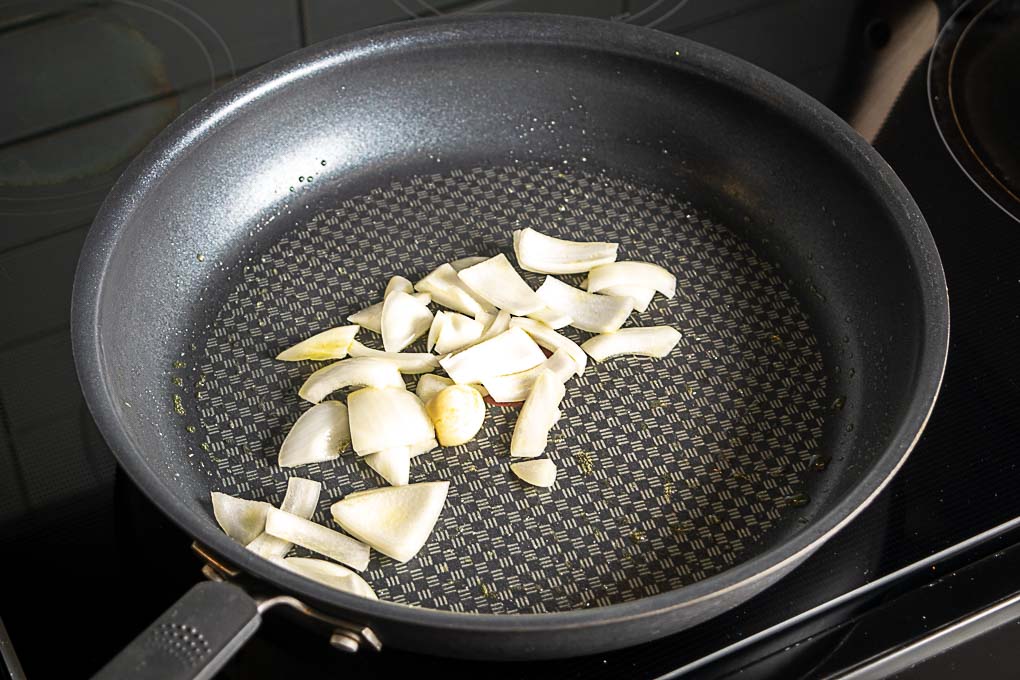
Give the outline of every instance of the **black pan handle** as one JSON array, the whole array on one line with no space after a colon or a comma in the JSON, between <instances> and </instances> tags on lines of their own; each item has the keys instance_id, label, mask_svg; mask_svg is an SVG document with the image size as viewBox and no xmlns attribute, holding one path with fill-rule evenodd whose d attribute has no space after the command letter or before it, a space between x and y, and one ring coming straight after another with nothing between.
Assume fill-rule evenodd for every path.
<instances>
[{"instance_id":1,"label":"black pan handle","mask_svg":"<svg viewBox=\"0 0 1020 680\"><path fill-rule=\"evenodd\" d=\"M94 676L99 680L121 680L125 678L136 678L142 680L175 680L212 678L215 674L257 630L261 621L258 603L238 586L225 582L202 582L193 587Z\"/></svg>"}]
</instances>

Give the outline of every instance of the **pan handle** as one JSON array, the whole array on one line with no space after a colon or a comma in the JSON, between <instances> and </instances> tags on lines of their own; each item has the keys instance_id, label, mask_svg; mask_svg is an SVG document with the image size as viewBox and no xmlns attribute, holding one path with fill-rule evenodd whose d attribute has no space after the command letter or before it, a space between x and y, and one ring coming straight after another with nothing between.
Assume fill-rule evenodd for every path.
<instances>
[{"instance_id":1,"label":"pan handle","mask_svg":"<svg viewBox=\"0 0 1020 680\"><path fill-rule=\"evenodd\" d=\"M216 673L258 629L261 619L258 603L238 586L225 582L202 582L193 587L94 676L98 680L137 678L141 680L175 680L212 678Z\"/></svg>"}]
</instances>

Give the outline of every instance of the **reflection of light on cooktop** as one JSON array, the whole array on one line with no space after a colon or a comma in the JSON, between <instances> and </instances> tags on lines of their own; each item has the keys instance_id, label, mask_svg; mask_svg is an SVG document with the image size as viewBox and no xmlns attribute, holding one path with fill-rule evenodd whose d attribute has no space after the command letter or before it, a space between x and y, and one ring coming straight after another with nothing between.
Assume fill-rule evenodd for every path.
<instances>
[{"instance_id":1,"label":"reflection of light on cooktop","mask_svg":"<svg viewBox=\"0 0 1020 680\"><path fill-rule=\"evenodd\" d=\"M0 110L0 215L60 214L95 208L127 162L184 109L215 88L218 79L235 75L231 50L212 26L194 11L169 0L115 0L112 4L76 7L12 21L0 33L0 62L10 66L0 71L0 94L9 105Z\"/></svg>"},{"instance_id":2,"label":"reflection of light on cooktop","mask_svg":"<svg viewBox=\"0 0 1020 680\"><path fill-rule=\"evenodd\" d=\"M1020 69L1020 4L996 0L973 0L962 5L946 22L932 51L928 72L929 103L943 141L962 170L991 201L1014 219L1020 221L1020 133L1015 122L1020 111L1020 89L1017 76Z\"/></svg>"}]
</instances>

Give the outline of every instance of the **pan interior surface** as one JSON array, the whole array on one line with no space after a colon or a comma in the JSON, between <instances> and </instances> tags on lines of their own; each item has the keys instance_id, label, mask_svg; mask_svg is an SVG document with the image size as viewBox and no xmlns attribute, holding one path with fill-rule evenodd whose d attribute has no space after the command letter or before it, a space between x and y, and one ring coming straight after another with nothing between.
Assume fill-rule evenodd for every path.
<instances>
[{"instance_id":1,"label":"pan interior surface","mask_svg":"<svg viewBox=\"0 0 1020 680\"><path fill-rule=\"evenodd\" d=\"M108 201L87 246L99 258L76 281L76 350L95 351L82 380L110 444L131 476L192 535L252 573L268 578L274 571L221 534L207 500L213 489L279 503L288 473L322 479L326 484L317 519L326 523L328 501L383 482L349 453L334 462L283 472L274 465L278 445L302 409L295 390L315 366L277 363L271 358L287 345L379 300L387 278L396 273L415 280L440 263L470 255L509 252L510 230L528 225L565 238L618 240L623 258L656 262L678 275L677 298L656 301L635 323L674 325L684 337L669 359L614 359L573 380L549 452L561 475L551 492L524 487L509 471L508 440L516 412L490 407L485 430L472 444L422 456L412 468L412 481L451 479L451 494L435 535L416 559L401 567L376 554L367 577L383 599L447 611L503 613L554 612L628 602L671 590L677 601L744 568L775 569L823 538L884 483L911 446L936 392L944 355L944 280L922 218L888 170L815 103L792 94L747 65L684 41L591 22L513 18L439 22L297 54L217 95L185 116L139 158ZM717 611L706 607L676 628ZM313 595L324 602L335 596L321 587Z\"/></svg>"},{"instance_id":2,"label":"pan interior surface","mask_svg":"<svg viewBox=\"0 0 1020 680\"><path fill-rule=\"evenodd\" d=\"M509 441L519 409L491 406L480 436L462 447L439 449L414 460L411 481L450 480L451 489L445 512L427 546L406 566L377 553L365 576L385 600L434 608L487 613L547 612L627 601L679 587L716 573L767 541L780 519L806 503L805 476L818 459L829 400L821 352L803 310L775 267L759 257L747 243L679 199L624 180L519 164L415 177L347 200L318 213L243 267L241 278L210 326L205 346L184 360L195 369L173 374L196 384L196 393L182 391L183 421L194 428L189 445L218 490L243 497L279 501L292 474L322 480L325 491L317 520L332 526L327 506L347 493L379 486L385 482L351 452L335 461L294 469L279 469L274 459L289 426L308 405L295 394L303 379L322 364L297 365L272 359L281 349L379 300L388 277L399 274L416 281L441 263L468 255L511 253L510 231L531 224L557 236L621 243L621 258L655 262L677 273L679 294L632 318L639 325L670 325L683 333L679 347L665 359L623 358L592 366L571 382L547 454L560 469L557 484L549 491L527 486L510 472ZM359 339L381 350L379 336L363 330ZM590 335L564 328L578 343ZM527 275L536 288L543 277ZM577 285L582 276L561 277ZM409 350L424 351L423 340Z\"/></svg>"}]
</instances>

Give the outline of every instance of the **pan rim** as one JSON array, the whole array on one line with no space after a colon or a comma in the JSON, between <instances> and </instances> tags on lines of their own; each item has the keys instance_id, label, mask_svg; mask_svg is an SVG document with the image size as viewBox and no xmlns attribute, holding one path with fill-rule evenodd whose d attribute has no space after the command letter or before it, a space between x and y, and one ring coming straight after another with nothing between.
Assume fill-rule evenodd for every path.
<instances>
[{"instance_id":1,"label":"pan rim","mask_svg":"<svg viewBox=\"0 0 1020 680\"><path fill-rule=\"evenodd\" d=\"M87 403L118 462L136 485L180 528L244 572L315 605L322 604L373 620L407 623L448 630L501 633L601 627L664 614L722 596L796 564L857 516L883 489L905 461L926 426L942 383L949 343L949 305L945 279L937 249L922 214L900 180L877 152L843 121L811 97L762 69L711 47L654 30L589 18L531 14L444 17L362 31L291 53L219 89L176 120L133 161L108 195L89 231L76 274L72 302L72 339L76 365ZM925 329L919 348L913 395L888 448L876 458L871 468L839 502L793 537L723 571L685 587L625 602L595 608L545 613L495 614L449 611L364 599L322 586L256 556L177 501L177 495L145 463L126 428L121 425L107 382L99 334L99 308L106 266L140 196L157 184L160 172L252 102L305 75L351 62L384 50L423 47L452 36L493 41L516 40L522 44L553 43L561 47L597 49L647 60L660 66L693 70L743 94L781 108L791 122L825 140L839 157L853 167L888 210L906 245L924 303Z\"/></svg>"}]
</instances>

